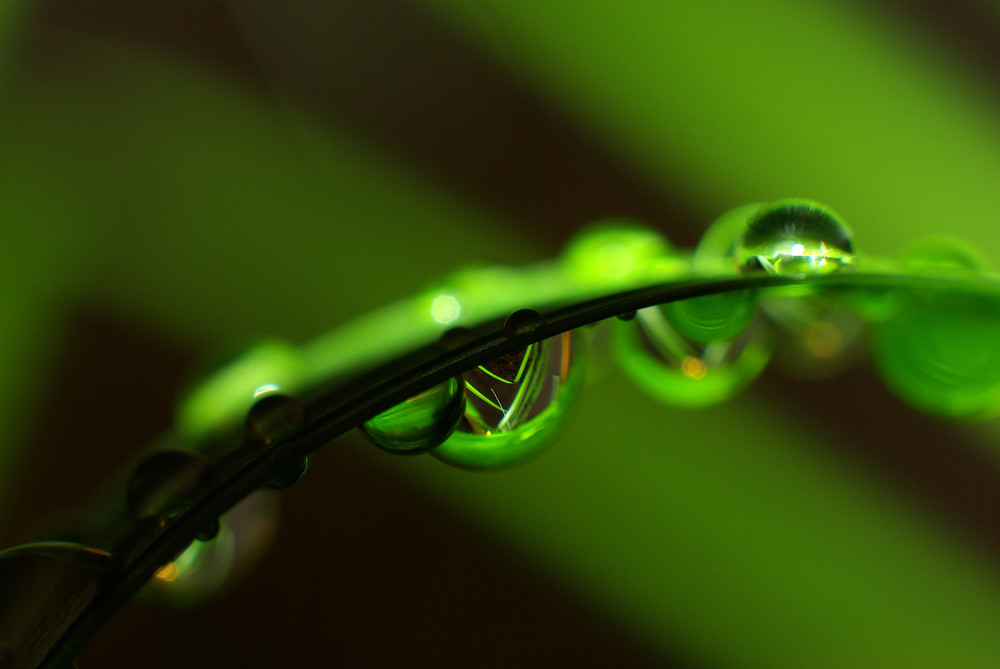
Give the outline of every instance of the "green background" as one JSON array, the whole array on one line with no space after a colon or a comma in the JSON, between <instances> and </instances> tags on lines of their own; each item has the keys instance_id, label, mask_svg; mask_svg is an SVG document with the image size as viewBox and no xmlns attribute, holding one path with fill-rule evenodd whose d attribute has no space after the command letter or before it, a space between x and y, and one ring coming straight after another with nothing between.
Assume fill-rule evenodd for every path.
<instances>
[{"instance_id":1,"label":"green background","mask_svg":"<svg viewBox=\"0 0 1000 669\"><path fill-rule=\"evenodd\" d=\"M332 8L234 1L228 8L265 85L185 45L53 18L66 8L11 2L0 6L2 61L0 120L0 373L0 494L8 499L32 483L17 474L31 455L19 448L46 415L46 382L56 377L75 309L96 303L187 348L209 350L245 336L270 333L301 343L463 265L480 262L526 263L554 254L576 227L611 213L618 201L560 209L543 195L506 207L504 188L472 187L459 176L465 155L498 166L493 173L469 162L469 172L505 179L533 150L489 137L436 163L421 159L421 122L441 114L427 136L438 139L452 112L469 124L516 123L473 87L459 108L410 107L439 95L450 76L468 83L466 64L435 56L406 63L398 96L361 95L382 73L358 55L405 52L406 23L355 3L351 13L394 29L352 35ZM488 476L452 470L429 458L394 460L371 451L383 475L416 483L547 577L571 589L653 651L710 666L995 666L1000 658L1000 573L993 533L917 485L841 445L872 429L839 410L828 410L822 382L791 393L773 380L718 408L686 412L663 407L632 388L609 363L597 360L566 434L542 458L518 469ZM428 0L400 11L475 54L648 194L647 210L678 212L652 223L685 244L733 205L795 195L827 202L848 219L863 253L892 255L909 240L941 231L963 237L990 259L1000 258L1000 89L961 38L900 7L843 2L600 2ZM1000 436L994 424L933 426L934 451L980 454L987 481L1000 481L994 457ZM360 101L339 116L308 95L332 71ZM383 118L386 106L414 140L399 149L391 132L357 130L366 117ZM932 421L901 408L884 419L926 425ZM311 73L306 64L336 57L340 68ZM863 380L839 392L885 394ZM1000 25L1000 13L981 9L986 32ZM556 172L535 188L562 189Z\"/></svg>"}]
</instances>

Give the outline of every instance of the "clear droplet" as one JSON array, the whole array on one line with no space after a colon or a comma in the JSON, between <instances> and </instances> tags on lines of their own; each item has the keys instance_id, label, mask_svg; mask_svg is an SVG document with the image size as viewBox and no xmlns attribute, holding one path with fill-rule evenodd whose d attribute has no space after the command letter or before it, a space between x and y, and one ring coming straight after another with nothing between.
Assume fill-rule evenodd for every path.
<instances>
[{"instance_id":1,"label":"clear droplet","mask_svg":"<svg viewBox=\"0 0 1000 669\"><path fill-rule=\"evenodd\" d=\"M432 453L449 464L469 469L486 469L510 466L531 457L549 444L558 433L582 381L582 356L579 347L582 336L576 333L563 333L478 366L463 375L467 398L465 410L454 433Z\"/></svg>"},{"instance_id":2,"label":"clear droplet","mask_svg":"<svg viewBox=\"0 0 1000 669\"><path fill-rule=\"evenodd\" d=\"M543 315L537 311L532 309L520 309L509 315L504 324L504 334L510 337L530 332L536 330L545 325L545 319Z\"/></svg>"},{"instance_id":3,"label":"clear droplet","mask_svg":"<svg viewBox=\"0 0 1000 669\"><path fill-rule=\"evenodd\" d=\"M298 350L284 342L275 340L262 342L223 359L201 373L196 383L184 393L178 407L177 423L178 431L186 437L196 439L214 431L223 430L238 425L252 405L261 397L270 393L290 394L297 389L305 375L304 364Z\"/></svg>"},{"instance_id":4,"label":"clear droplet","mask_svg":"<svg viewBox=\"0 0 1000 669\"><path fill-rule=\"evenodd\" d=\"M673 326L682 310L673 309L673 319L664 305L640 310L633 322L614 322L614 343L616 354L626 373L635 383L655 397L672 405L694 408L712 405L731 398L755 379L769 361L771 344L765 323L758 319L748 325L732 338L701 343L685 336ZM695 334L704 333L711 335L712 328L692 326ZM694 312L701 311L705 307L697 307Z\"/></svg>"},{"instance_id":5,"label":"clear droplet","mask_svg":"<svg viewBox=\"0 0 1000 669\"><path fill-rule=\"evenodd\" d=\"M845 223L833 212L822 205L808 200L791 199L770 203L761 207L748 221L746 229L736 245L734 254L741 269L745 271L762 271L779 276L800 277L838 272L851 267L854 259L851 235Z\"/></svg>"},{"instance_id":6,"label":"clear droplet","mask_svg":"<svg viewBox=\"0 0 1000 669\"><path fill-rule=\"evenodd\" d=\"M694 341L704 343L730 340L740 334L753 319L757 311L756 292L751 290L740 290L713 294L672 302L662 307L672 327L681 335Z\"/></svg>"},{"instance_id":7,"label":"clear droplet","mask_svg":"<svg viewBox=\"0 0 1000 669\"><path fill-rule=\"evenodd\" d=\"M465 383L461 379L453 378L411 398L379 414L363 424L362 429L374 443L385 450L399 454L416 454L425 452L438 446L452 434L466 407Z\"/></svg>"},{"instance_id":8,"label":"clear droplet","mask_svg":"<svg viewBox=\"0 0 1000 669\"><path fill-rule=\"evenodd\" d=\"M182 511L199 485L207 468L207 463L203 457L191 451L181 450L162 450L154 453L145 458L134 471L129 482L127 492L127 505L132 517L138 520L157 519L162 521Z\"/></svg>"},{"instance_id":9,"label":"clear droplet","mask_svg":"<svg viewBox=\"0 0 1000 669\"><path fill-rule=\"evenodd\" d=\"M873 326L873 352L876 365L888 386L904 399L923 411L958 418L988 418L1000 412L1000 298L947 292L900 292L894 313ZM902 265L908 271L952 276L973 277L985 267L982 259L960 242L939 238L932 241L922 240L902 253Z\"/></svg>"},{"instance_id":10,"label":"clear droplet","mask_svg":"<svg viewBox=\"0 0 1000 669\"><path fill-rule=\"evenodd\" d=\"M247 497L219 519L219 529L215 537L207 541L195 541L174 560L161 568L143 591L142 596L175 606L191 606L200 604L217 595L245 575L270 544L276 527L278 495L267 491L260 491Z\"/></svg>"},{"instance_id":11,"label":"clear droplet","mask_svg":"<svg viewBox=\"0 0 1000 669\"><path fill-rule=\"evenodd\" d=\"M634 319L636 315L636 311L632 310L615 316L620 320L625 321L630 321Z\"/></svg>"},{"instance_id":12,"label":"clear droplet","mask_svg":"<svg viewBox=\"0 0 1000 669\"><path fill-rule=\"evenodd\" d=\"M309 457L303 457L294 460L270 478L266 484L266 487L273 490L284 490L299 482L304 476L307 471L309 463Z\"/></svg>"},{"instance_id":13,"label":"clear droplet","mask_svg":"<svg viewBox=\"0 0 1000 669\"><path fill-rule=\"evenodd\" d=\"M196 539L201 542L207 542L216 538L220 531L220 520L215 519L207 525L196 535Z\"/></svg>"},{"instance_id":14,"label":"clear droplet","mask_svg":"<svg viewBox=\"0 0 1000 669\"><path fill-rule=\"evenodd\" d=\"M302 426L304 419L304 408L296 398L278 393L272 393L265 395L254 404L247 415L245 427L248 438L260 443L269 444L289 436Z\"/></svg>"}]
</instances>

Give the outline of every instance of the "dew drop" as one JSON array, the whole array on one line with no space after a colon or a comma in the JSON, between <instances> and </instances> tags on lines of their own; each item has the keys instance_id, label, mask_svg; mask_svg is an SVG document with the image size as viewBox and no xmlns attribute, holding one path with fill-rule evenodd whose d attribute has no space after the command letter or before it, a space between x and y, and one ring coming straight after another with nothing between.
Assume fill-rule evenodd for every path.
<instances>
[{"instance_id":1,"label":"dew drop","mask_svg":"<svg viewBox=\"0 0 1000 669\"><path fill-rule=\"evenodd\" d=\"M671 325L679 334L694 341L704 343L730 340L740 334L748 325L755 316L757 309L756 292L747 290L717 293L664 304L663 309Z\"/></svg>"},{"instance_id":2,"label":"dew drop","mask_svg":"<svg viewBox=\"0 0 1000 669\"><path fill-rule=\"evenodd\" d=\"M895 313L873 325L873 356L878 369L889 387L905 400L923 411L958 418L987 418L1000 413L1000 319L1000 300L995 297L944 292L899 293ZM903 265L908 271L970 277L985 268L982 259L960 242L938 238L931 243L924 239L903 252Z\"/></svg>"},{"instance_id":3,"label":"dew drop","mask_svg":"<svg viewBox=\"0 0 1000 669\"><path fill-rule=\"evenodd\" d=\"M763 321L757 318L731 338L711 341L700 341L684 336L673 324L679 320L678 315L687 313L684 308L656 306L640 310L634 322L615 322L613 342L616 354L626 373L636 384L656 398L673 405L694 408L712 405L731 398L756 378L766 365L770 356L770 336ZM688 325L688 332L709 339L729 332L697 323ZM695 313L712 311L717 305L704 303L691 309Z\"/></svg>"},{"instance_id":4,"label":"dew drop","mask_svg":"<svg viewBox=\"0 0 1000 669\"><path fill-rule=\"evenodd\" d=\"M220 522L218 519L214 519L196 535L196 539L201 542L207 542L212 540L219 535L220 527Z\"/></svg>"},{"instance_id":5,"label":"dew drop","mask_svg":"<svg viewBox=\"0 0 1000 669\"><path fill-rule=\"evenodd\" d=\"M287 395L299 386L305 374L303 361L297 349L282 341L271 340L258 343L227 357L201 372L192 387L183 394L177 409L177 427L183 435L195 439L214 431L238 425L254 402L265 394L279 392Z\"/></svg>"},{"instance_id":6,"label":"dew drop","mask_svg":"<svg viewBox=\"0 0 1000 669\"><path fill-rule=\"evenodd\" d=\"M624 321L630 321L634 319L636 315L636 311L635 310L623 313L616 316L619 320Z\"/></svg>"},{"instance_id":7,"label":"dew drop","mask_svg":"<svg viewBox=\"0 0 1000 669\"><path fill-rule=\"evenodd\" d=\"M270 478L266 484L266 487L273 490L284 490L299 482L304 476L308 468L309 462L308 456L296 459L284 467Z\"/></svg>"},{"instance_id":8,"label":"dew drop","mask_svg":"<svg viewBox=\"0 0 1000 669\"><path fill-rule=\"evenodd\" d=\"M763 206L749 218L746 229L736 244L734 252L738 265L742 271L765 271L770 274L793 277L828 274L850 268L854 259L851 235L845 223L831 210L815 202L801 199L779 200Z\"/></svg>"},{"instance_id":9,"label":"dew drop","mask_svg":"<svg viewBox=\"0 0 1000 669\"><path fill-rule=\"evenodd\" d=\"M127 506L132 517L138 520L157 519L161 521L180 512L189 501L208 467L204 458L194 452L183 450L162 450L154 453L145 458L134 471L129 481L127 492Z\"/></svg>"},{"instance_id":10,"label":"dew drop","mask_svg":"<svg viewBox=\"0 0 1000 669\"><path fill-rule=\"evenodd\" d=\"M214 537L194 542L174 560L160 568L141 593L145 598L180 607L198 605L217 595L244 575L263 553L271 542L276 525L278 496L268 491L261 491L248 496L218 519L218 530Z\"/></svg>"},{"instance_id":11,"label":"dew drop","mask_svg":"<svg viewBox=\"0 0 1000 669\"><path fill-rule=\"evenodd\" d=\"M509 315L504 324L504 334L509 337L515 336L533 331L545 325L545 319L543 315L537 311L532 309L519 309Z\"/></svg>"},{"instance_id":12,"label":"dew drop","mask_svg":"<svg viewBox=\"0 0 1000 669\"><path fill-rule=\"evenodd\" d=\"M269 444L287 437L294 433L304 422L304 408L296 398L278 393L272 393L265 395L254 404L247 415L245 426L248 438L259 443Z\"/></svg>"},{"instance_id":13,"label":"dew drop","mask_svg":"<svg viewBox=\"0 0 1000 669\"><path fill-rule=\"evenodd\" d=\"M465 385L461 378L453 378L411 398L377 415L362 425L363 431L376 445L390 452L400 454L416 454L425 452L438 446L452 434L466 407Z\"/></svg>"},{"instance_id":14,"label":"dew drop","mask_svg":"<svg viewBox=\"0 0 1000 669\"><path fill-rule=\"evenodd\" d=\"M468 469L493 469L517 464L540 452L558 434L582 381L581 333L563 333L500 357L463 374L467 398L465 410L454 433L432 453L449 464Z\"/></svg>"}]
</instances>

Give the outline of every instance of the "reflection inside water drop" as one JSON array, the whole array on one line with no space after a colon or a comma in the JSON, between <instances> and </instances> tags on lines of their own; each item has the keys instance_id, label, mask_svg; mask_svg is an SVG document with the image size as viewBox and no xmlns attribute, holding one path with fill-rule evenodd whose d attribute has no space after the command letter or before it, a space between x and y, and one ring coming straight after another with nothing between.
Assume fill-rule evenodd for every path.
<instances>
[{"instance_id":1,"label":"reflection inside water drop","mask_svg":"<svg viewBox=\"0 0 1000 669\"><path fill-rule=\"evenodd\" d=\"M456 466L472 469L484 469L508 466L520 462L537 453L551 442L561 428L567 411L575 398L582 376L580 353L577 349L583 336L579 333L564 333L496 358L465 373L462 378L466 394L466 406L454 433L433 452L436 457Z\"/></svg>"},{"instance_id":2,"label":"reflection inside water drop","mask_svg":"<svg viewBox=\"0 0 1000 669\"><path fill-rule=\"evenodd\" d=\"M749 218L746 229L736 243L734 254L739 267L745 271L762 270L774 275L800 277L838 272L851 267L854 259L851 235L845 223L830 209L809 200L793 199L779 201L765 205Z\"/></svg>"}]
</instances>

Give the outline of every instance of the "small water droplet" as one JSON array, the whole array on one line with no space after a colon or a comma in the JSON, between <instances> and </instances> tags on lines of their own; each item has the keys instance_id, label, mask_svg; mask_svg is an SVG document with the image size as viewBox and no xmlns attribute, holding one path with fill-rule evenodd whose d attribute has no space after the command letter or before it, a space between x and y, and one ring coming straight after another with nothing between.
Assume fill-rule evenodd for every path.
<instances>
[{"instance_id":1,"label":"small water droplet","mask_svg":"<svg viewBox=\"0 0 1000 669\"><path fill-rule=\"evenodd\" d=\"M466 408L465 384L462 380L453 378L411 398L379 414L363 424L362 429L374 443L385 450L399 454L419 454L435 448L450 436Z\"/></svg>"},{"instance_id":2,"label":"small water droplet","mask_svg":"<svg viewBox=\"0 0 1000 669\"><path fill-rule=\"evenodd\" d=\"M510 314L506 320L504 326L504 333L509 337L515 336L533 331L545 325L545 319L543 315L537 311L532 309L520 309Z\"/></svg>"},{"instance_id":3,"label":"small water droplet","mask_svg":"<svg viewBox=\"0 0 1000 669\"><path fill-rule=\"evenodd\" d=\"M267 444L280 440L289 436L302 426L305 415L303 406L297 399L288 395L277 393L265 395L255 403L248 413L245 426L248 438L257 442Z\"/></svg>"},{"instance_id":4,"label":"small water droplet","mask_svg":"<svg viewBox=\"0 0 1000 669\"><path fill-rule=\"evenodd\" d=\"M309 457L303 457L295 460L271 477L266 484L266 487L274 490L282 490L290 487L301 480L304 476L308 468L309 461Z\"/></svg>"},{"instance_id":5,"label":"small water droplet","mask_svg":"<svg viewBox=\"0 0 1000 669\"><path fill-rule=\"evenodd\" d=\"M138 520L155 519L162 520L182 511L200 482L207 468L206 460L194 452L183 450L165 450L153 453L144 459L132 474L127 488L127 505L132 516Z\"/></svg>"},{"instance_id":6,"label":"small water droplet","mask_svg":"<svg viewBox=\"0 0 1000 669\"><path fill-rule=\"evenodd\" d=\"M200 604L215 596L247 572L271 542L276 526L278 495L267 491L260 491L250 495L220 517L218 534L210 540L194 542L174 560L161 568L142 591L142 596L176 606L190 606Z\"/></svg>"},{"instance_id":7,"label":"small water droplet","mask_svg":"<svg viewBox=\"0 0 1000 669\"><path fill-rule=\"evenodd\" d=\"M196 535L196 539L201 542L207 542L212 540L219 534L220 528L220 522L217 518L212 521Z\"/></svg>"},{"instance_id":8,"label":"small water droplet","mask_svg":"<svg viewBox=\"0 0 1000 669\"><path fill-rule=\"evenodd\" d=\"M558 433L582 381L580 341L583 337L577 333L563 333L501 357L479 366L463 375L467 398L465 411L454 433L432 453L436 457L452 465L470 469L485 469L509 466L522 461L541 451Z\"/></svg>"},{"instance_id":9,"label":"small water droplet","mask_svg":"<svg viewBox=\"0 0 1000 669\"><path fill-rule=\"evenodd\" d=\"M636 315L636 311L635 310L623 313L616 316L619 320L626 321L630 321L634 319Z\"/></svg>"},{"instance_id":10,"label":"small water droplet","mask_svg":"<svg viewBox=\"0 0 1000 669\"><path fill-rule=\"evenodd\" d=\"M237 426L256 399L267 392L291 393L298 386L305 375L303 360L297 349L282 341L264 341L227 357L208 370L202 371L197 380L182 396L177 412L178 431L189 438L196 439L212 432Z\"/></svg>"},{"instance_id":11,"label":"small water droplet","mask_svg":"<svg viewBox=\"0 0 1000 669\"><path fill-rule=\"evenodd\" d=\"M834 273L850 267L854 259L851 235L846 225L834 212L819 204L808 200L791 199L774 202L763 206L748 220L746 229L735 245L734 254L740 268L745 271L765 271L774 275L796 277Z\"/></svg>"}]
</instances>

